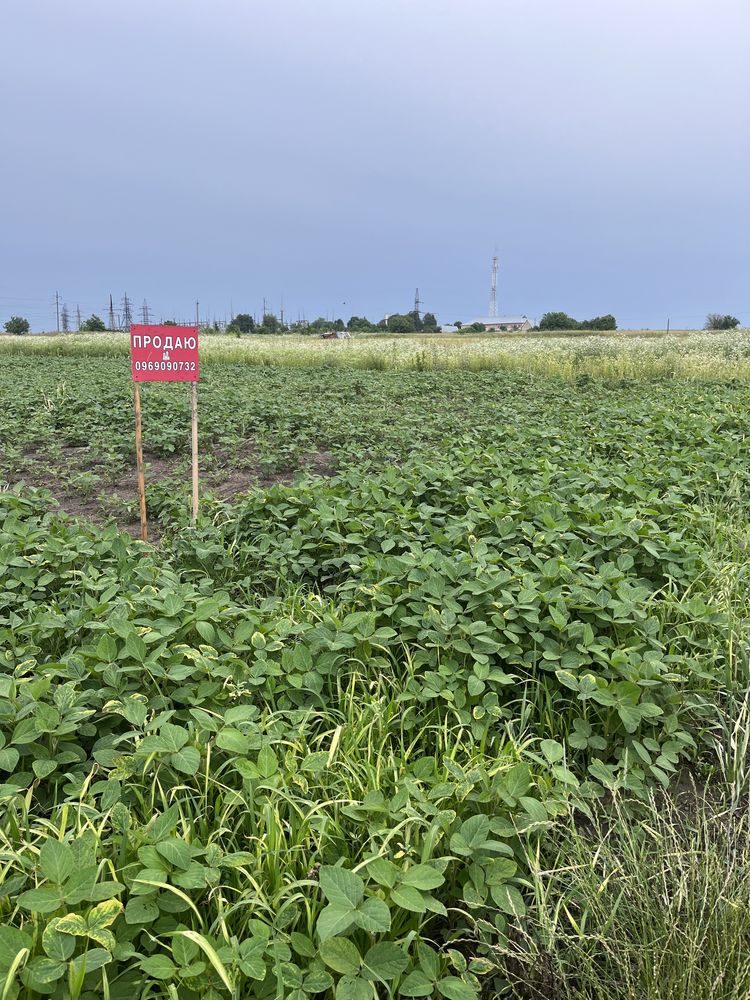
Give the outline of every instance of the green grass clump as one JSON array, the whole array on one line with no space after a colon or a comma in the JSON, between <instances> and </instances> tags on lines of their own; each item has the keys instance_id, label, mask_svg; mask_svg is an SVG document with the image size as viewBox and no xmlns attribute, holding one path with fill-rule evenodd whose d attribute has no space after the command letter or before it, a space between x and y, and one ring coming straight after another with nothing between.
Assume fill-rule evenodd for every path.
<instances>
[{"instance_id":1,"label":"green grass clump","mask_svg":"<svg viewBox=\"0 0 750 1000\"><path fill-rule=\"evenodd\" d=\"M742 1000L750 994L750 964L747 960L747 944L750 939L750 843L747 810L734 810L725 798L713 801L691 787L677 797L651 797L645 807L616 800L613 807L596 812L593 821L578 829L571 824L556 842L554 856L533 855L530 866L534 896L533 921L498 954L498 960L509 972L514 996L531 1000Z\"/></svg>"}]
</instances>

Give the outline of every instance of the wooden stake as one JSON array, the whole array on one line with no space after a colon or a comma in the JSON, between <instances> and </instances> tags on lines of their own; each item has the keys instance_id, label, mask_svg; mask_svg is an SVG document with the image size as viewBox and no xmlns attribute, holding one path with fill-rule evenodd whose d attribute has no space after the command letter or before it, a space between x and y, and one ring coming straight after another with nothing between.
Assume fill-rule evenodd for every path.
<instances>
[{"instance_id":1,"label":"wooden stake","mask_svg":"<svg viewBox=\"0 0 750 1000\"><path fill-rule=\"evenodd\" d=\"M192 435L192 512L191 525L194 529L196 525L198 510L199 483L198 464L198 420L197 397L197 382L193 381L191 384L191 413Z\"/></svg>"},{"instance_id":2,"label":"wooden stake","mask_svg":"<svg viewBox=\"0 0 750 1000\"><path fill-rule=\"evenodd\" d=\"M134 381L135 430L138 492L139 498L141 533L141 538L145 543L148 539L145 489L144 466L143 462L141 408L139 384Z\"/></svg>"}]
</instances>

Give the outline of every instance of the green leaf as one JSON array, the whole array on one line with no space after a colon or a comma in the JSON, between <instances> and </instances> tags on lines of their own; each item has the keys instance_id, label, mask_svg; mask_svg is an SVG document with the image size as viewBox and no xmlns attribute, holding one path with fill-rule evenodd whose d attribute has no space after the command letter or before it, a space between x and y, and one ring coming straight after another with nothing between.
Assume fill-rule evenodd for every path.
<instances>
[{"instance_id":1,"label":"green leaf","mask_svg":"<svg viewBox=\"0 0 750 1000\"><path fill-rule=\"evenodd\" d=\"M18 764L19 758L19 753L14 747L8 747L0 750L0 769L9 772L13 772Z\"/></svg>"},{"instance_id":2,"label":"green leaf","mask_svg":"<svg viewBox=\"0 0 750 1000\"><path fill-rule=\"evenodd\" d=\"M449 1000L477 1000L477 993L465 982L457 977L450 976L440 979L437 983L437 988L440 993Z\"/></svg>"},{"instance_id":3,"label":"green leaf","mask_svg":"<svg viewBox=\"0 0 750 1000\"><path fill-rule=\"evenodd\" d=\"M522 895L516 887L506 883L497 885L493 885L490 890L491 895L494 902L502 912L515 917L521 917L526 913L526 908Z\"/></svg>"},{"instance_id":4,"label":"green leaf","mask_svg":"<svg viewBox=\"0 0 750 1000\"><path fill-rule=\"evenodd\" d=\"M443 884L445 880L443 875L430 865L424 864L419 864L412 867L403 875L402 879L403 883L422 890L428 891L437 888Z\"/></svg>"},{"instance_id":5,"label":"green leaf","mask_svg":"<svg viewBox=\"0 0 750 1000\"><path fill-rule=\"evenodd\" d=\"M315 946L311 939L305 935L298 932L291 932L291 946L297 954L303 957L310 958L314 958L316 954Z\"/></svg>"},{"instance_id":6,"label":"green leaf","mask_svg":"<svg viewBox=\"0 0 750 1000\"><path fill-rule=\"evenodd\" d=\"M74 865L73 852L70 845L52 838L48 838L41 847L39 859L40 869L47 880L59 884L65 881L72 872Z\"/></svg>"},{"instance_id":7,"label":"green leaf","mask_svg":"<svg viewBox=\"0 0 750 1000\"><path fill-rule=\"evenodd\" d=\"M563 759L565 753L564 748L558 741L550 739L546 739L541 741L540 745L542 752L549 763L553 764L558 762Z\"/></svg>"},{"instance_id":8,"label":"green leaf","mask_svg":"<svg viewBox=\"0 0 750 1000\"><path fill-rule=\"evenodd\" d=\"M375 897L368 897L353 914L355 924L364 930L374 934L389 931L391 924L391 915L387 904L382 899Z\"/></svg>"},{"instance_id":9,"label":"green leaf","mask_svg":"<svg viewBox=\"0 0 750 1000\"><path fill-rule=\"evenodd\" d=\"M399 985L399 995L406 997L427 997L432 995L434 987L433 982L421 970L412 970Z\"/></svg>"},{"instance_id":10,"label":"green leaf","mask_svg":"<svg viewBox=\"0 0 750 1000\"><path fill-rule=\"evenodd\" d=\"M221 748L233 754L246 755L250 748L250 738L238 730L230 727L225 727L216 735L216 745Z\"/></svg>"},{"instance_id":11,"label":"green leaf","mask_svg":"<svg viewBox=\"0 0 750 1000\"><path fill-rule=\"evenodd\" d=\"M189 845L179 838L173 837L169 839L161 842L156 845L157 852L168 861L170 865L185 870L192 864L192 852Z\"/></svg>"},{"instance_id":12,"label":"green leaf","mask_svg":"<svg viewBox=\"0 0 750 1000\"><path fill-rule=\"evenodd\" d=\"M358 950L354 944L346 938L338 937L333 937L321 942L319 953L323 962L335 971L347 975L358 975L361 963L361 958Z\"/></svg>"},{"instance_id":13,"label":"green leaf","mask_svg":"<svg viewBox=\"0 0 750 1000\"><path fill-rule=\"evenodd\" d=\"M321 941L346 932L352 925L357 911L353 906L336 904L332 903L323 908L318 917L316 925L316 931Z\"/></svg>"},{"instance_id":14,"label":"green leaf","mask_svg":"<svg viewBox=\"0 0 750 1000\"><path fill-rule=\"evenodd\" d=\"M53 759L48 759L38 758L32 762L32 768L36 777L42 780L57 769L57 762Z\"/></svg>"},{"instance_id":15,"label":"green leaf","mask_svg":"<svg viewBox=\"0 0 750 1000\"><path fill-rule=\"evenodd\" d=\"M364 882L360 876L344 868L328 866L322 866L319 872L319 882L321 889L329 903L344 907L356 908L363 899L364 891Z\"/></svg>"},{"instance_id":16,"label":"green leaf","mask_svg":"<svg viewBox=\"0 0 750 1000\"><path fill-rule=\"evenodd\" d=\"M65 962L42 956L37 956L24 968L21 974L21 979L26 988L46 994L52 991L48 989L49 985L55 982L65 974L66 968Z\"/></svg>"},{"instance_id":17,"label":"green leaf","mask_svg":"<svg viewBox=\"0 0 750 1000\"><path fill-rule=\"evenodd\" d=\"M505 774L503 784L507 794L516 799L525 794L531 784L531 777L530 770L527 764L520 763L515 765Z\"/></svg>"},{"instance_id":18,"label":"green leaf","mask_svg":"<svg viewBox=\"0 0 750 1000\"><path fill-rule=\"evenodd\" d=\"M146 958L142 958L140 964L143 971L152 978L160 980L166 980L173 979L177 968L168 956L162 954L158 954Z\"/></svg>"},{"instance_id":19,"label":"green leaf","mask_svg":"<svg viewBox=\"0 0 750 1000\"><path fill-rule=\"evenodd\" d=\"M169 762L176 770L189 776L195 775L199 768L201 759L199 751L194 747L186 747L178 752L172 754L169 758Z\"/></svg>"},{"instance_id":20,"label":"green leaf","mask_svg":"<svg viewBox=\"0 0 750 1000\"><path fill-rule=\"evenodd\" d=\"M62 898L59 890L51 887L43 887L41 888L29 890L21 894L18 898L18 904L24 909L37 913L45 914L53 912L62 906Z\"/></svg>"},{"instance_id":21,"label":"green leaf","mask_svg":"<svg viewBox=\"0 0 750 1000\"><path fill-rule=\"evenodd\" d=\"M73 976L77 975L83 968L85 963L86 974L96 970L113 960L112 955L106 950L102 948L93 948L78 956L69 964L68 968L73 970Z\"/></svg>"},{"instance_id":22,"label":"green leaf","mask_svg":"<svg viewBox=\"0 0 750 1000\"><path fill-rule=\"evenodd\" d=\"M399 874L399 870L395 864L386 858L379 857L372 860L367 863L367 872L379 885L391 888L395 885Z\"/></svg>"},{"instance_id":23,"label":"green leaf","mask_svg":"<svg viewBox=\"0 0 750 1000\"><path fill-rule=\"evenodd\" d=\"M159 916L160 911L155 900L148 896L131 896L125 909L125 924L149 924Z\"/></svg>"},{"instance_id":24,"label":"green leaf","mask_svg":"<svg viewBox=\"0 0 750 1000\"><path fill-rule=\"evenodd\" d=\"M380 982L386 982L397 977L404 971L408 964L408 958L402 949L392 942L385 941L373 945L364 956L363 963L364 972L367 977Z\"/></svg>"},{"instance_id":25,"label":"green leaf","mask_svg":"<svg viewBox=\"0 0 750 1000\"><path fill-rule=\"evenodd\" d=\"M427 908L421 892L413 886L402 884L391 890L391 898L394 903L403 909L417 913L424 913Z\"/></svg>"},{"instance_id":26,"label":"green leaf","mask_svg":"<svg viewBox=\"0 0 750 1000\"><path fill-rule=\"evenodd\" d=\"M373 993L372 988L367 981L358 976L356 977L346 976L339 980L336 989L335 1000L373 1000Z\"/></svg>"},{"instance_id":27,"label":"green leaf","mask_svg":"<svg viewBox=\"0 0 750 1000\"><path fill-rule=\"evenodd\" d=\"M41 703L36 706L35 717L36 730L41 734L54 732L58 727L60 723L60 715L58 710L54 707L45 703Z\"/></svg>"},{"instance_id":28,"label":"green leaf","mask_svg":"<svg viewBox=\"0 0 750 1000\"><path fill-rule=\"evenodd\" d=\"M25 949L31 950L33 946L32 938L26 933L14 927L0 924L0 969L3 973L10 969L19 953Z\"/></svg>"}]
</instances>

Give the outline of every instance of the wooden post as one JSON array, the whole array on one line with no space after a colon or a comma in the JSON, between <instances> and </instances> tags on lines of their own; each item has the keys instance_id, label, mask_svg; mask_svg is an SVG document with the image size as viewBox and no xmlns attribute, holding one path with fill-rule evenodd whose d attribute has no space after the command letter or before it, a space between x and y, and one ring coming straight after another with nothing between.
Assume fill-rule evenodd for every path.
<instances>
[{"instance_id":1,"label":"wooden post","mask_svg":"<svg viewBox=\"0 0 750 1000\"><path fill-rule=\"evenodd\" d=\"M199 484L198 463L198 420L197 397L197 382L193 381L191 384L191 414L192 436L192 509L191 526L195 528L197 519L198 509Z\"/></svg>"},{"instance_id":2,"label":"wooden post","mask_svg":"<svg viewBox=\"0 0 750 1000\"><path fill-rule=\"evenodd\" d=\"M142 443L141 405L139 387L138 382L134 382L135 429L137 472L137 480L140 512L141 538L145 543L148 539L144 469Z\"/></svg>"}]
</instances>

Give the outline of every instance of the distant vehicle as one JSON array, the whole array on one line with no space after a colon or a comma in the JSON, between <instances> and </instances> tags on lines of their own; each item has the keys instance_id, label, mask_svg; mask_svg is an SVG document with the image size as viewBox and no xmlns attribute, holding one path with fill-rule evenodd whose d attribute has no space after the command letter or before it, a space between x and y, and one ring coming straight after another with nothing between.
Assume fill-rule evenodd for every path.
<instances>
[{"instance_id":1,"label":"distant vehicle","mask_svg":"<svg viewBox=\"0 0 750 1000\"><path fill-rule=\"evenodd\" d=\"M320 339L330 340L335 339L341 340L346 339L351 339L351 334L347 331L338 331L332 330L321 334L320 335Z\"/></svg>"}]
</instances>

